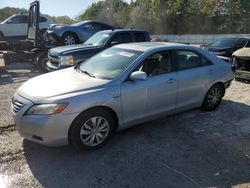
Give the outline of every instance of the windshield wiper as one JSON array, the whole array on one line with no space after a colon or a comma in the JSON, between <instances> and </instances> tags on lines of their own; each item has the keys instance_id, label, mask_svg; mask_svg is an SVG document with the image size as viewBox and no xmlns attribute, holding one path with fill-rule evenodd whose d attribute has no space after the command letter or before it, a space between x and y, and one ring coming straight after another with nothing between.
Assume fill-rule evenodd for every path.
<instances>
[{"instance_id":1,"label":"windshield wiper","mask_svg":"<svg viewBox=\"0 0 250 188\"><path fill-rule=\"evenodd\" d=\"M82 71L81 69L81 72L86 74L90 76L91 77L95 78L95 76L93 74L86 71Z\"/></svg>"},{"instance_id":2,"label":"windshield wiper","mask_svg":"<svg viewBox=\"0 0 250 188\"><path fill-rule=\"evenodd\" d=\"M76 69L81 73L87 74L89 76L95 78L94 74L87 72L89 71L84 71L80 69L80 66L77 66Z\"/></svg>"}]
</instances>

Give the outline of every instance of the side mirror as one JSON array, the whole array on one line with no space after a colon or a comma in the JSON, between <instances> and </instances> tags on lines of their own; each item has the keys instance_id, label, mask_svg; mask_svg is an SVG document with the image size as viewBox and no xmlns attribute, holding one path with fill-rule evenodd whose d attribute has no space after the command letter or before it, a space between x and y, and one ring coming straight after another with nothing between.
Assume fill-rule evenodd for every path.
<instances>
[{"instance_id":1,"label":"side mirror","mask_svg":"<svg viewBox=\"0 0 250 188\"><path fill-rule=\"evenodd\" d=\"M132 73L129 78L131 81L135 81L146 80L147 78L147 74L145 72L141 71L136 71Z\"/></svg>"},{"instance_id":2,"label":"side mirror","mask_svg":"<svg viewBox=\"0 0 250 188\"><path fill-rule=\"evenodd\" d=\"M114 46L120 44L118 41L112 41L111 44L111 46Z\"/></svg>"}]
</instances>

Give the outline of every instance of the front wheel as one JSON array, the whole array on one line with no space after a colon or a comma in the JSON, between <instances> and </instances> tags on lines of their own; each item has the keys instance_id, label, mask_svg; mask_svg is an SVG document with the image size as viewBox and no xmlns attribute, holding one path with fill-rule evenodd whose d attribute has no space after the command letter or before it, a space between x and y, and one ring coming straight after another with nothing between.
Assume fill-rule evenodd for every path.
<instances>
[{"instance_id":1,"label":"front wheel","mask_svg":"<svg viewBox=\"0 0 250 188\"><path fill-rule=\"evenodd\" d=\"M214 110L220 105L222 98L224 95L224 91L225 91L223 87L219 84L215 84L217 85L212 86L208 91L205 97L202 105L202 109L206 111L210 111Z\"/></svg>"},{"instance_id":2,"label":"front wheel","mask_svg":"<svg viewBox=\"0 0 250 188\"><path fill-rule=\"evenodd\" d=\"M69 143L75 147L77 149L81 149L94 150L99 148L103 146L110 138L114 130L114 120L111 114L107 111L103 109L94 109L96 110L91 110L83 113L72 123L71 128L69 132Z\"/></svg>"},{"instance_id":3,"label":"front wheel","mask_svg":"<svg viewBox=\"0 0 250 188\"><path fill-rule=\"evenodd\" d=\"M47 72L49 71L48 68L47 64L48 60L48 56L47 52L40 52L36 57L36 63L40 71L41 70L43 72Z\"/></svg>"}]
</instances>

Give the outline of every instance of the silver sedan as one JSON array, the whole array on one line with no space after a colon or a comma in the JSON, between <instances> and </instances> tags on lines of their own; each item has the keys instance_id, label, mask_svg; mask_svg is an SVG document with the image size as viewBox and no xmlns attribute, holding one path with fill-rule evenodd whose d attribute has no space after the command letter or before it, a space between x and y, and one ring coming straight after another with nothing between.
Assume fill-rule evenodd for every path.
<instances>
[{"instance_id":1,"label":"silver sedan","mask_svg":"<svg viewBox=\"0 0 250 188\"><path fill-rule=\"evenodd\" d=\"M137 124L191 109L199 107L206 111L211 111L218 107L233 77L231 66L213 55L201 49L192 46L169 43L134 43L120 45L107 49L81 64L75 67L38 76L24 83L14 95L12 103L12 111L16 127L21 136L34 142L50 146L70 144L79 149L97 149L105 144L116 130L121 130Z\"/></svg>"}]
</instances>

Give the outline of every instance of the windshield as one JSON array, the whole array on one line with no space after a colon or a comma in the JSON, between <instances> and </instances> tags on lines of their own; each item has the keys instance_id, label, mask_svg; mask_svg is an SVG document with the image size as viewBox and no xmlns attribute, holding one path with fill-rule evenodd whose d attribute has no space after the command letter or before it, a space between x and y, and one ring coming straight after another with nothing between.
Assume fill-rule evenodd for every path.
<instances>
[{"instance_id":1,"label":"windshield","mask_svg":"<svg viewBox=\"0 0 250 188\"><path fill-rule=\"evenodd\" d=\"M111 33L109 33L99 32L95 34L86 41L85 42L84 44L89 45L97 46L101 46L105 44L108 40L110 37Z\"/></svg>"},{"instance_id":2,"label":"windshield","mask_svg":"<svg viewBox=\"0 0 250 188\"><path fill-rule=\"evenodd\" d=\"M238 40L239 39L221 39L217 40L210 45L213 47L233 47L236 43Z\"/></svg>"},{"instance_id":3,"label":"windshield","mask_svg":"<svg viewBox=\"0 0 250 188\"><path fill-rule=\"evenodd\" d=\"M106 50L98 54L86 61L79 65L78 69L82 72L97 78L106 79L112 80L122 73L141 53L142 55L142 52L133 50L123 49L113 47Z\"/></svg>"},{"instance_id":4,"label":"windshield","mask_svg":"<svg viewBox=\"0 0 250 188\"><path fill-rule=\"evenodd\" d=\"M1 24L5 24L10 20L12 20L10 19L14 17L15 16L10 16L12 17L9 17L3 21L2 20Z\"/></svg>"}]
</instances>

